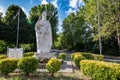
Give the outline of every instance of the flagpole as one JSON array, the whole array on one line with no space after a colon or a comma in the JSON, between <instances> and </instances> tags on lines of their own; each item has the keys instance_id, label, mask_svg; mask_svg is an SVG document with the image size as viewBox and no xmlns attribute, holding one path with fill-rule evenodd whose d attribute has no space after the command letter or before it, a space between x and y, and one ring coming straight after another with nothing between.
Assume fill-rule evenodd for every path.
<instances>
[{"instance_id":1,"label":"flagpole","mask_svg":"<svg viewBox=\"0 0 120 80\"><path fill-rule=\"evenodd\" d=\"M19 36L19 25L20 13L20 8L18 11L18 21L17 30L17 34L16 45L17 49L18 48L18 44L19 40L18 42Z\"/></svg>"}]
</instances>

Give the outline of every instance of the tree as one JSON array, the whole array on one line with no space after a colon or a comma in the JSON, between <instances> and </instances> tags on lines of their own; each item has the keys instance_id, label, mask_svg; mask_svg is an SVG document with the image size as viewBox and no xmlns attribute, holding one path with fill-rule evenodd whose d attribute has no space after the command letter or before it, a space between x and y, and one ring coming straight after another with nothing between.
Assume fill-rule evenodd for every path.
<instances>
[{"instance_id":1,"label":"tree","mask_svg":"<svg viewBox=\"0 0 120 80\"><path fill-rule=\"evenodd\" d=\"M2 18L2 16L3 12L2 14L0 11L0 22Z\"/></svg>"},{"instance_id":2,"label":"tree","mask_svg":"<svg viewBox=\"0 0 120 80\"><path fill-rule=\"evenodd\" d=\"M4 34L2 38L3 39L8 42L11 43L15 44L16 38L17 24L17 19L18 18L14 19L13 18L17 13L20 8L20 21L19 25L20 23L19 34L19 43L26 43L30 42L31 38L30 40L30 34L29 36L30 32L29 29L30 27L27 21L28 21L26 15L23 11L19 6L12 4L14 5L10 5L7 10L5 14L5 18L4 16L3 21L7 26L2 27L5 29L2 30L2 34Z\"/></svg>"},{"instance_id":3,"label":"tree","mask_svg":"<svg viewBox=\"0 0 120 80\"><path fill-rule=\"evenodd\" d=\"M53 5L49 3L49 4L44 5L40 5L32 7L32 9L30 11L30 16L29 21L32 27L33 27L32 30L34 32L35 33L34 30L35 23L36 23L39 18L39 15L40 17L42 13L45 9L47 11L48 15L47 14L47 19L50 21L52 29L52 35L53 39L52 37L53 41L53 46L54 46L56 39L57 41L57 37L58 23L58 13L57 8L53 7L55 6ZM34 42L35 44L36 42L35 38L36 39L34 36ZM36 34L32 34L34 35L35 36L35 35Z\"/></svg>"},{"instance_id":4,"label":"tree","mask_svg":"<svg viewBox=\"0 0 120 80\"><path fill-rule=\"evenodd\" d=\"M120 51L120 23L119 25L120 21L120 16L119 18L120 10L119 12L120 8L120 5L119 7L120 3L119 0L98 0L99 2L100 18L100 22L101 30L100 30L101 32L100 37L101 35L103 46L103 50L105 46L105 49L109 44L110 46L109 42L106 47L105 43L108 43L105 41L111 41L112 43L112 40L114 44L117 44L116 41L114 41L115 40L114 39L118 41L119 49ZM98 24L97 20L98 16L97 9L97 4L96 0L83 0L85 4L85 19L89 25L91 25L93 29L93 39L94 41L98 41L98 35L99 37L98 28L97 24ZM114 49L116 49L115 46Z\"/></svg>"},{"instance_id":5,"label":"tree","mask_svg":"<svg viewBox=\"0 0 120 80\"><path fill-rule=\"evenodd\" d=\"M65 19L63 22L63 34L61 42L63 47L64 45L64 48L78 50L82 50L86 51L86 45L85 45L90 39L91 34L89 33L90 31L90 25L89 27L88 23L85 22L84 17L84 7L81 7L78 13L77 11L76 14L72 13L66 18Z\"/></svg>"}]
</instances>

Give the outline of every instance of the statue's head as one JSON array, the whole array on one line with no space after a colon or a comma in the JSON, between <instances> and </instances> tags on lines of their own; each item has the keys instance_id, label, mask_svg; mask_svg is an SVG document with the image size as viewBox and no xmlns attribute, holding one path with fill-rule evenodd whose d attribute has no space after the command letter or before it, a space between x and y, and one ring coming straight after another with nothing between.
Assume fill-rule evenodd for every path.
<instances>
[{"instance_id":1,"label":"statue's head","mask_svg":"<svg viewBox=\"0 0 120 80\"><path fill-rule=\"evenodd\" d=\"M45 11L43 11L42 14L42 16L47 16L47 12Z\"/></svg>"}]
</instances>

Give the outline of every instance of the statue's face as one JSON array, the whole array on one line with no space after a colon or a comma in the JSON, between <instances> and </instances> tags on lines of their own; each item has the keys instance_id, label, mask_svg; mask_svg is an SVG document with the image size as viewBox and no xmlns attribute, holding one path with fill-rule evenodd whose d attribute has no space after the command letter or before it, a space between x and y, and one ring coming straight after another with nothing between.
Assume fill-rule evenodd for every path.
<instances>
[{"instance_id":1,"label":"statue's face","mask_svg":"<svg viewBox=\"0 0 120 80\"><path fill-rule=\"evenodd\" d=\"M47 16L47 12L45 10L42 14L42 16Z\"/></svg>"}]
</instances>

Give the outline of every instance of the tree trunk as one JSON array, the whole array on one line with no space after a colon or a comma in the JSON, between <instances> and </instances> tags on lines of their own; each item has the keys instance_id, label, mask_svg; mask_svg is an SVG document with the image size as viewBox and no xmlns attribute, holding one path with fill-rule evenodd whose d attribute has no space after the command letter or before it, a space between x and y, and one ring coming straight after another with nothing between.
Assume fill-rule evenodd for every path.
<instances>
[{"instance_id":1,"label":"tree trunk","mask_svg":"<svg viewBox=\"0 0 120 80\"><path fill-rule=\"evenodd\" d=\"M119 56L120 54L120 36L118 35L117 39L118 37L118 41L119 51Z\"/></svg>"},{"instance_id":2,"label":"tree trunk","mask_svg":"<svg viewBox=\"0 0 120 80\"><path fill-rule=\"evenodd\" d=\"M117 29L117 37L119 50L119 56L120 54L120 38L119 29Z\"/></svg>"}]
</instances>

